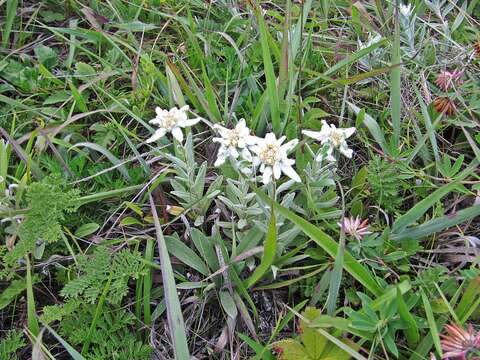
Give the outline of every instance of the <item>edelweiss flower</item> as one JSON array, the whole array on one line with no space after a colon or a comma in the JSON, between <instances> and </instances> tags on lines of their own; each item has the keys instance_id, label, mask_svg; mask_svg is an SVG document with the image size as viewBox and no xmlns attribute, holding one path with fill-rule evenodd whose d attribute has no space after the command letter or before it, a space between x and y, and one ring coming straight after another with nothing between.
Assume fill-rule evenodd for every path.
<instances>
[{"instance_id":1,"label":"edelweiss flower","mask_svg":"<svg viewBox=\"0 0 480 360\"><path fill-rule=\"evenodd\" d=\"M153 142L163 137L167 132L171 132L174 138L183 143L183 133L181 128L192 126L199 122L201 118L189 119L187 113L189 106L187 105L179 109L175 107L169 110L165 110L158 107L155 109L157 116L148 122L159 127L151 137L145 142L149 143Z\"/></svg>"},{"instance_id":2,"label":"edelweiss flower","mask_svg":"<svg viewBox=\"0 0 480 360\"><path fill-rule=\"evenodd\" d=\"M253 165L256 166L260 165L260 170L263 174L263 183L267 184L273 180L271 179L279 179L282 172L296 182L302 182L299 176L295 171L292 166L295 162L295 160L287 158L287 154L297 145L298 141L297 139L292 140L283 145L282 144L287 137L283 136L277 139L274 133L269 133L263 138L256 138L256 144L251 147L251 149L256 155L253 159Z\"/></svg>"},{"instance_id":3,"label":"edelweiss flower","mask_svg":"<svg viewBox=\"0 0 480 360\"><path fill-rule=\"evenodd\" d=\"M338 149L342 154L349 158L351 158L353 154L353 150L348 148L348 143L347 145L346 139L353 135L356 129L353 127L343 129L341 128L336 128L336 126L332 124L329 125L325 120L322 120L322 127L319 132L308 130L303 130L302 133L307 136L321 142L322 145L328 144L329 147L327 151L327 160L332 161L336 161L332 154L334 149Z\"/></svg>"},{"instance_id":4,"label":"edelweiss flower","mask_svg":"<svg viewBox=\"0 0 480 360\"><path fill-rule=\"evenodd\" d=\"M226 159L229 157L234 160L238 159L240 150L242 156L245 160L249 161L253 160L247 146L255 144L255 138L250 135L250 131L246 124L245 120L241 119L237 124L234 129L229 129L216 124L214 127L219 133L221 137L217 137L213 138L213 142L221 143L221 145L218 151L217 159L214 165L218 167L225 163Z\"/></svg>"},{"instance_id":5,"label":"edelweiss flower","mask_svg":"<svg viewBox=\"0 0 480 360\"><path fill-rule=\"evenodd\" d=\"M356 218L352 217L349 218L345 217L342 222L336 224L347 234L354 237L360 241L364 236L373 233L369 231L368 219L361 221L360 217L357 216Z\"/></svg>"},{"instance_id":6,"label":"edelweiss flower","mask_svg":"<svg viewBox=\"0 0 480 360\"><path fill-rule=\"evenodd\" d=\"M457 325L446 325L445 327L447 334L441 334L442 341L441 339L442 350L444 351L443 358L449 358L456 357L460 359L466 359L466 357L471 351L480 350L480 332L475 332L471 323L466 330Z\"/></svg>"},{"instance_id":7,"label":"edelweiss flower","mask_svg":"<svg viewBox=\"0 0 480 360\"><path fill-rule=\"evenodd\" d=\"M412 12L412 5L409 3L408 5L400 4L400 13L407 18L409 18Z\"/></svg>"}]
</instances>

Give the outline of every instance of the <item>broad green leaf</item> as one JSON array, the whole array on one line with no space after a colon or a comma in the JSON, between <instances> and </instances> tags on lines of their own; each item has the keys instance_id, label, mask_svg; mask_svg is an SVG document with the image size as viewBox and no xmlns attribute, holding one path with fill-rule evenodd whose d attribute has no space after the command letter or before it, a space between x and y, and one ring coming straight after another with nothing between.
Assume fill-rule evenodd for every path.
<instances>
[{"instance_id":1,"label":"broad green leaf","mask_svg":"<svg viewBox=\"0 0 480 360\"><path fill-rule=\"evenodd\" d=\"M191 267L207 277L209 275L209 271L206 265L198 255L189 247L175 236L164 236L165 243L170 254L171 254L177 258L183 263Z\"/></svg>"},{"instance_id":2,"label":"broad green leaf","mask_svg":"<svg viewBox=\"0 0 480 360\"><path fill-rule=\"evenodd\" d=\"M44 100L43 105L48 105L64 102L69 99L70 99L71 96L69 92L65 90L61 90L51 95Z\"/></svg>"},{"instance_id":3,"label":"broad green leaf","mask_svg":"<svg viewBox=\"0 0 480 360\"><path fill-rule=\"evenodd\" d=\"M321 315L321 310L311 307L307 307L302 315L307 321L303 319L300 320L300 327L302 332L300 337L305 348L305 352L309 355L309 358L314 359L319 359L327 347L328 342L327 338L323 336L314 328L309 325L313 321Z\"/></svg>"},{"instance_id":4,"label":"broad green leaf","mask_svg":"<svg viewBox=\"0 0 480 360\"><path fill-rule=\"evenodd\" d=\"M220 301L224 310L230 318L234 319L238 316L238 311L235 302L233 298L227 290L221 290L219 293Z\"/></svg>"},{"instance_id":5,"label":"broad green leaf","mask_svg":"<svg viewBox=\"0 0 480 360\"><path fill-rule=\"evenodd\" d=\"M297 341L293 339L282 340L277 342L273 344L274 348L278 350L281 354L279 359L292 360L314 360L315 358L310 357L306 352L305 347Z\"/></svg>"},{"instance_id":6,"label":"broad green leaf","mask_svg":"<svg viewBox=\"0 0 480 360\"><path fill-rule=\"evenodd\" d=\"M81 225L79 228L78 227L74 234L77 237L81 238L92 234L100 228L99 224L95 223L89 223Z\"/></svg>"},{"instance_id":7,"label":"broad green leaf","mask_svg":"<svg viewBox=\"0 0 480 360\"><path fill-rule=\"evenodd\" d=\"M37 58L40 63L44 65L47 69L50 69L57 64L58 58L58 56L56 52L51 48L44 45L40 45L36 47L35 47L34 51Z\"/></svg>"}]
</instances>

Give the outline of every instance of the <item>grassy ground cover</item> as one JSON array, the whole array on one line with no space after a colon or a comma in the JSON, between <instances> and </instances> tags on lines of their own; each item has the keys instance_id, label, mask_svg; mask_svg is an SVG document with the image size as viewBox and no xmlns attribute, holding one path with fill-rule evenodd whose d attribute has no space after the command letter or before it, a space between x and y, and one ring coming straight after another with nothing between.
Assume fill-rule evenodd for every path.
<instances>
[{"instance_id":1,"label":"grassy ground cover","mask_svg":"<svg viewBox=\"0 0 480 360\"><path fill-rule=\"evenodd\" d=\"M351 1L343 0L228 1L172 0L0 0L0 359L94 359L98 360L187 359L325 360L330 359L480 359L480 170L480 0Z\"/></svg>"}]
</instances>

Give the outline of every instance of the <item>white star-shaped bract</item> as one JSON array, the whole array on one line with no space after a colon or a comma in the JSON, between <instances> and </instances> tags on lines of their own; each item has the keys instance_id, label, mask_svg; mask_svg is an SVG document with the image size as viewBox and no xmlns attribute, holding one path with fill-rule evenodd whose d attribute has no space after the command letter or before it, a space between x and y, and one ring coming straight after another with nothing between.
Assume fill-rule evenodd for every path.
<instances>
[{"instance_id":1,"label":"white star-shaped bract","mask_svg":"<svg viewBox=\"0 0 480 360\"><path fill-rule=\"evenodd\" d=\"M153 142L163 137L168 132L172 133L173 137L181 143L184 140L182 128L188 127L197 124L200 120L200 118L188 119L187 111L189 110L189 106L187 105L179 109L175 107L169 110L166 110L156 107L156 117L148 122L158 126L158 128L155 132L146 142L149 143Z\"/></svg>"},{"instance_id":2,"label":"white star-shaped bract","mask_svg":"<svg viewBox=\"0 0 480 360\"><path fill-rule=\"evenodd\" d=\"M219 143L220 147L217 155L217 159L214 165L217 167L223 165L228 157L236 161L240 155L247 161L251 161L252 159L248 146L255 144L255 137L250 135L250 130L246 125L245 119L241 119L233 129L228 129L215 123L214 127L219 133L220 137L214 137L213 142Z\"/></svg>"},{"instance_id":3,"label":"white star-shaped bract","mask_svg":"<svg viewBox=\"0 0 480 360\"><path fill-rule=\"evenodd\" d=\"M298 143L298 139L292 140L282 145L286 138L284 135L277 140L274 133L269 133L263 138L256 138L256 144L250 147L251 150L255 155L253 159L254 168L260 165L260 172L263 174L262 183L267 184L274 180L278 180L283 173L298 183L302 181L292 166L296 161L292 159L288 159L288 153L295 148Z\"/></svg>"},{"instance_id":4,"label":"white star-shaped bract","mask_svg":"<svg viewBox=\"0 0 480 360\"><path fill-rule=\"evenodd\" d=\"M408 5L400 4L400 12L404 17L409 18L412 12L412 4L409 3Z\"/></svg>"},{"instance_id":5,"label":"white star-shaped bract","mask_svg":"<svg viewBox=\"0 0 480 360\"><path fill-rule=\"evenodd\" d=\"M347 145L346 139L353 135L356 131L355 127L345 128L338 128L333 124L329 124L324 120L322 120L322 127L320 131L303 130L302 133L307 136L312 138L318 141L323 145L328 145L327 154L327 160L331 161L335 161L333 154L334 149L339 150L342 154L348 158L351 158L353 154L353 150L348 148L348 143Z\"/></svg>"}]
</instances>

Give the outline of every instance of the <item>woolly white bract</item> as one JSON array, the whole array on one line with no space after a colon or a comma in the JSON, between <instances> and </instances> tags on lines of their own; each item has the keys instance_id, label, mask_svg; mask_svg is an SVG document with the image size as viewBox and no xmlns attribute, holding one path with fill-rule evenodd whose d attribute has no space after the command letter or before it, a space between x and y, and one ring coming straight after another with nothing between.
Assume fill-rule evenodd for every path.
<instances>
[{"instance_id":1,"label":"woolly white bract","mask_svg":"<svg viewBox=\"0 0 480 360\"><path fill-rule=\"evenodd\" d=\"M326 159L330 161L335 161L333 154L334 149L337 149L341 153L348 158L351 158L353 154L353 150L349 148L346 139L353 135L356 130L354 127L346 128L338 128L333 124L328 124L324 119L322 122L322 127L320 131L303 130L302 133L307 136L321 142L322 145L328 145L327 154Z\"/></svg>"},{"instance_id":2,"label":"woolly white bract","mask_svg":"<svg viewBox=\"0 0 480 360\"><path fill-rule=\"evenodd\" d=\"M172 133L173 137L180 142L183 142L183 137L184 139L182 128L188 127L197 124L200 120L200 118L188 119L187 111L189 110L189 106L187 105L179 109L175 107L169 110L164 110L157 106L155 110L157 114L155 118L149 121L149 123L159 126L155 133L145 142L150 143L160 139L168 132Z\"/></svg>"},{"instance_id":3,"label":"woolly white bract","mask_svg":"<svg viewBox=\"0 0 480 360\"><path fill-rule=\"evenodd\" d=\"M298 139L292 140L282 145L286 138L284 135L277 140L274 133L269 133L263 138L256 138L256 144L251 147L251 151L256 155L253 158L253 165L255 168L260 165L260 171L263 175L262 180L263 184L267 184L274 180L278 180L283 173L298 183L302 181L292 166L296 161L292 159L288 159L288 153L295 148L298 143Z\"/></svg>"},{"instance_id":4,"label":"woolly white bract","mask_svg":"<svg viewBox=\"0 0 480 360\"><path fill-rule=\"evenodd\" d=\"M227 159L237 160L239 156L248 161L252 161L252 156L247 146L255 144L255 138L250 135L250 130L246 125L245 119L241 119L237 124L234 129L229 129L217 124L213 126L219 133L221 137L214 137L213 142L219 143L220 147L217 155L217 159L214 165L217 167L223 165Z\"/></svg>"}]
</instances>

